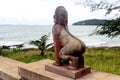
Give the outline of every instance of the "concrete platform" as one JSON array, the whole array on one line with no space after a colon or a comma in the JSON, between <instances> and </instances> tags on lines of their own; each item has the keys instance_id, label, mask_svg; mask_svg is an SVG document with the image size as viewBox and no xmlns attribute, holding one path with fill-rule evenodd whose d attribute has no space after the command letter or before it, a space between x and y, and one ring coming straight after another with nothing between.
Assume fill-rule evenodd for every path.
<instances>
[{"instance_id":1,"label":"concrete platform","mask_svg":"<svg viewBox=\"0 0 120 80\"><path fill-rule=\"evenodd\" d=\"M43 60L35 62L28 64L27 64L14 60L0 56L0 80L20 80L22 76L23 80L74 80L70 78L59 75L51 72L45 71L45 65L53 63L54 61L46 59L47 60ZM84 76L80 78L77 79L73 79L76 80L120 80L120 76L111 74L109 73L101 72L93 70L92 69L91 73ZM18 65L19 67L19 71L18 70ZM18 76L18 71L19 73L19 74Z\"/></svg>"},{"instance_id":2,"label":"concrete platform","mask_svg":"<svg viewBox=\"0 0 120 80\"><path fill-rule=\"evenodd\" d=\"M120 80L120 76L107 73L101 72L96 71L92 70L91 73L86 75L82 77L77 79L73 79L59 75L51 72L45 71L45 65L53 63L54 61L46 59L47 60L43 60L31 63L26 65L20 66L19 67L19 72L20 76L24 79L22 80Z\"/></svg>"},{"instance_id":3,"label":"concrete platform","mask_svg":"<svg viewBox=\"0 0 120 80\"><path fill-rule=\"evenodd\" d=\"M68 66L54 66L53 63L51 64L46 64L45 66L45 70L55 73L60 75L74 79L80 78L81 77L87 74L91 73L91 71L90 67L87 67L81 68L77 70L71 70L66 67Z\"/></svg>"},{"instance_id":4,"label":"concrete platform","mask_svg":"<svg viewBox=\"0 0 120 80\"><path fill-rule=\"evenodd\" d=\"M20 65L24 65L24 63L14 60L4 57L0 56L0 80L20 80L20 76L18 74L18 66Z\"/></svg>"}]
</instances>

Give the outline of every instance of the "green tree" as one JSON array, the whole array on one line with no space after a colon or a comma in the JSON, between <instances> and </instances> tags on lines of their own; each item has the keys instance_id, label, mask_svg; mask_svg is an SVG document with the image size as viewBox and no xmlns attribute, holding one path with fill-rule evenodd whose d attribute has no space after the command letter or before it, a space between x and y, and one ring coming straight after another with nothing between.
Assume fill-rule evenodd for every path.
<instances>
[{"instance_id":1,"label":"green tree","mask_svg":"<svg viewBox=\"0 0 120 80\"><path fill-rule=\"evenodd\" d=\"M40 51L41 51L40 54L42 56L44 56L45 49L46 51L52 44L53 46L53 43L47 44L46 43L48 39L49 35L48 33L48 35L44 35L38 40L36 40L30 41L30 44L37 46Z\"/></svg>"},{"instance_id":2,"label":"green tree","mask_svg":"<svg viewBox=\"0 0 120 80\"><path fill-rule=\"evenodd\" d=\"M118 13L116 17L117 17L117 18L110 20L106 21L102 26L98 26L95 30L95 32L93 34L107 35L107 37L114 38L112 37L120 36L120 14L119 16L120 12L120 0L76 0L75 2L78 4L82 4L82 5L90 7L92 11L99 10L97 9L102 9L106 10L106 15L110 14L112 11L118 11Z\"/></svg>"},{"instance_id":3,"label":"green tree","mask_svg":"<svg viewBox=\"0 0 120 80\"><path fill-rule=\"evenodd\" d=\"M93 33L94 34L107 35L107 37L113 38L114 37L120 36L120 18L116 18L118 19L110 20L106 21L102 26L102 27L100 26L99 25Z\"/></svg>"}]
</instances>

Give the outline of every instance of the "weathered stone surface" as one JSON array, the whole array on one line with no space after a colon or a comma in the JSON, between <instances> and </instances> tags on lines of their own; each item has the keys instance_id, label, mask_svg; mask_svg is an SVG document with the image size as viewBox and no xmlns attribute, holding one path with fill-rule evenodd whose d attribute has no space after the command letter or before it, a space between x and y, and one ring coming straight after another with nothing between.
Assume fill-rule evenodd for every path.
<instances>
[{"instance_id":1,"label":"weathered stone surface","mask_svg":"<svg viewBox=\"0 0 120 80\"><path fill-rule=\"evenodd\" d=\"M120 80L120 76L108 73L96 71L94 70L92 70L90 75L89 73L88 75L84 76L82 78L76 79L79 80Z\"/></svg>"},{"instance_id":2,"label":"weathered stone surface","mask_svg":"<svg viewBox=\"0 0 120 80\"><path fill-rule=\"evenodd\" d=\"M73 78L74 79L79 78L91 72L91 71L90 67L79 68L78 70L70 70L65 66L55 66L51 64L47 64L46 66L45 64L45 70L58 74L66 77Z\"/></svg>"},{"instance_id":3,"label":"weathered stone surface","mask_svg":"<svg viewBox=\"0 0 120 80\"><path fill-rule=\"evenodd\" d=\"M24 63L14 60L4 57L0 56L0 62L1 60L0 65L0 78L4 80L20 80L20 76L18 74L18 65L24 65Z\"/></svg>"},{"instance_id":4,"label":"weathered stone surface","mask_svg":"<svg viewBox=\"0 0 120 80\"><path fill-rule=\"evenodd\" d=\"M26 79L31 80L64 80L62 79L67 80L74 80L63 76L61 76L57 74L46 71L45 70L45 65L48 64L55 62L54 61L47 59L45 60L43 60L31 63L23 66L19 66L19 72L20 76Z\"/></svg>"},{"instance_id":5,"label":"weathered stone surface","mask_svg":"<svg viewBox=\"0 0 120 80\"><path fill-rule=\"evenodd\" d=\"M29 64L24 66L19 66L18 68L19 74L23 79L24 80L55 80L53 79L52 78L52 77L48 75L45 74L45 70L43 68L41 61L38 62L40 63L34 62L37 64L31 64L29 67Z\"/></svg>"},{"instance_id":6,"label":"weathered stone surface","mask_svg":"<svg viewBox=\"0 0 120 80\"><path fill-rule=\"evenodd\" d=\"M0 78L0 80L4 80L2 79Z\"/></svg>"},{"instance_id":7,"label":"weathered stone surface","mask_svg":"<svg viewBox=\"0 0 120 80\"><path fill-rule=\"evenodd\" d=\"M2 78L2 72L0 67L0 78Z\"/></svg>"},{"instance_id":8,"label":"weathered stone surface","mask_svg":"<svg viewBox=\"0 0 120 80\"><path fill-rule=\"evenodd\" d=\"M25 68L26 74L20 73L22 76L27 74L28 72L29 75L23 77L24 79L22 80L74 80L71 78L59 75L58 74L47 71L45 71L45 65L48 65L53 63L54 61L46 59L47 60L43 60L31 63L24 66L20 66L19 68L22 68L24 70ZM103 72L102 72L91 70L91 73L84 76L80 78L76 79L75 80L116 80L120 80L120 76L115 75ZM25 79L30 76L33 75L34 79L30 77L29 79ZM45 78L42 77L46 76L45 77ZM41 77L38 77L39 76Z\"/></svg>"}]
</instances>

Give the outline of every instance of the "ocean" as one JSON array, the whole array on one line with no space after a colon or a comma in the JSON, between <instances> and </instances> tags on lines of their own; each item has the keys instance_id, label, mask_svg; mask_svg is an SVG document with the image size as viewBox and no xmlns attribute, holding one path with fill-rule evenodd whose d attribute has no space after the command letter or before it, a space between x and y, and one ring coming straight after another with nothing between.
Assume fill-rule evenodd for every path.
<instances>
[{"instance_id":1,"label":"ocean","mask_svg":"<svg viewBox=\"0 0 120 80\"><path fill-rule=\"evenodd\" d=\"M31 48L36 47L28 43L32 40L37 40L43 35L50 33L48 42L46 43L50 43L53 42L52 35L52 25L0 25L0 45L6 45L6 46L19 44L24 43L24 48ZM78 26L70 25L69 27L69 31L75 36L80 39L85 43L87 47L109 47L120 46L120 39L117 37L112 39L108 38L105 36L97 35L89 36L96 27L97 26L86 26L82 25Z\"/></svg>"}]
</instances>

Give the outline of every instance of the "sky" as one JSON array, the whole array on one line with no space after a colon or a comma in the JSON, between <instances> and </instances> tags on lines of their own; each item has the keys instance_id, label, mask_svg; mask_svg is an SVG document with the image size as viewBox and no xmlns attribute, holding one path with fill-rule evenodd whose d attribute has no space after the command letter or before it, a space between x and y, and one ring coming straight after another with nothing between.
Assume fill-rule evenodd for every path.
<instances>
[{"instance_id":1,"label":"sky","mask_svg":"<svg viewBox=\"0 0 120 80\"><path fill-rule=\"evenodd\" d=\"M74 1L75 0L0 0L0 24L21 24L25 25L23 24L30 25L50 25L54 24L53 21L53 17L55 10L57 6L64 6L68 12L68 24L70 24L70 25L74 23L75 22L88 19L110 19L114 17L112 14L107 16L105 16L105 10L99 10L92 12L91 11L89 7L85 7L81 5L76 5Z\"/></svg>"}]
</instances>

